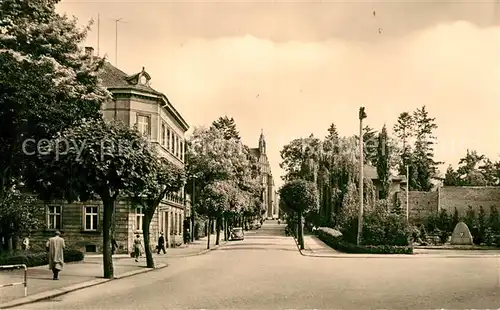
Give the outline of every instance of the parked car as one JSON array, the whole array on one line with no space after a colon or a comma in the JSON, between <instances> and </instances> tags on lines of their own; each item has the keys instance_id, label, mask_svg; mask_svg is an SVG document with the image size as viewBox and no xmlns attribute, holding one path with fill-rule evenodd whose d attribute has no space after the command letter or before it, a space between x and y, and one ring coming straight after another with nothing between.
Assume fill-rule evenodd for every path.
<instances>
[{"instance_id":1,"label":"parked car","mask_svg":"<svg viewBox=\"0 0 500 310\"><path fill-rule=\"evenodd\" d=\"M250 227L250 229L257 229L261 228L262 225L257 221L256 221L252 223Z\"/></svg>"},{"instance_id":2,"label":"parked car","mask_svg":"<svg viewBox=\"0 0 500 310\"><path fill-rule=\"evenodd\" d=\"M244 235L243 228L241 227L236 227L231 230L230 237L231 240L244 240Z\"/></svg>"}]
</instances>

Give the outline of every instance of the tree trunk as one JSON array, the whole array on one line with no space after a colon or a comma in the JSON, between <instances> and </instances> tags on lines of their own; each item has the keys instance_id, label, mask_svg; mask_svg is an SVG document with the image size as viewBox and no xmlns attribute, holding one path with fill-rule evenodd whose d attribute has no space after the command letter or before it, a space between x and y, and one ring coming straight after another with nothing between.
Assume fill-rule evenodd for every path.
<instances>
[{"instance_id":1,"label":"tree trunk","mask_svg":"<svg viewBox=\"0 0 500 310\"><path fill-rule=\"evenodd\" d=\"M152 212L148 210L147 209L144 213L142 225L143 235L144 245L144 249L145 251L147 268L155 268L151 249L150 234L150 225L154 212Z\"/></svg>"},{"instance_id":2,"label":"tree trunk","mask_svg":"<svg viewBox=\"0 0 500 310\"><path fill-rule=\"evenodd\" d=\"M228 225L227 220L228 220L227 217L227 215L224 219L223 225L224 235L224 241L227 241L228 240L227 235L227 223Z\"/></svg>"},{"instance_id":3,"label":"tree trunk","mask_svg":"<svg viewBox=\"0 0 500 310\"><path fill-rule=\"evenodd\" d=\"M216 220L215 229L216 227L216 245L219 245L220 243L220 235L221 219L223 217L219 216Z\"/></svg>"},{"instance_id":4,"label":"tree trunk","mask_svg":"<svg viewBox=\"0 0 500 310\"><path fill-rule=\"evenodd\" d=\"M211 220L209 217L207 225L207 249L210 249L210 242L211 230L210 232L211 224Z\"/></svg>"},{"instance_id":5,"label":"tree trunk","mask_svg":"<svg viewBox=\"0 0 500 310\"><path fill-rule=\"evenodd\" d=\"M301 251L302 250L304 249L303 229L302 220L302 212L299 212L298 215L298 239Z\"/></svg>"},{"instance_id":6,"label":"tree trunk","mask_svg":"<svg viewBox=\"0 0 500 310\"><path fill-rule=\"evenodd\" d=\"M195 210L194 212L193 207L191 207L191 222L192 226L191 231L191 241L194 242L196 237L195 232L196 227L195 224Z\"/></svg>"},{"instance_id":7,"label":"tree trunk","mask_svg":"<svg viewBox=\"0 0 500 310\"><path fill-rule=\"evenodd\" d=\"M111 279L115 278L114 277L113 262L112 257L111 240L110 236L112 221L112 214L114 210L114 199L110 197L106 198L102 198L104 210L103 208L103 266L104 278Z\"/></svg>"}]
</instances>

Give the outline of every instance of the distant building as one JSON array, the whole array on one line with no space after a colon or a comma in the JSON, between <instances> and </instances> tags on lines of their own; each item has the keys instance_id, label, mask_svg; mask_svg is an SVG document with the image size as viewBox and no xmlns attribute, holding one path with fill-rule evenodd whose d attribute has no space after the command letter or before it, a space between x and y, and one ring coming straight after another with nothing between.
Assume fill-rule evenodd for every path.
<instances>
[{"instance_id":1,"label":"distant building","mask_svg":"<svg viewBox=\"0 0 500 310\"><path fill-rule=\"evenodd\" d=\"M257 159L260 170L259 179L260 177L264 190L262 196L265 212L264 217L269 219L276 218L278 212L277 207L275 204L275 199L274 180L272 174L271 169L266 152L266 144L265 137L262 131L259 140L259 147L250 149L251 154Z\"/></svg>"},{"instance_id":2,"label":"distant building","mask_svg":"<svg viewBox=\"0 0 500 310\"><path fill-rule=\"evenodd\" d=\"M364 178L369 178L372 182L375 188L376 192L375 194L377 199L380 199L381 194L382 190L382 184L378 177L377 168L373 166L369 165L365 165L363 170ZM401 175L397 176L389 176L390 183L389 192L395 193L399 193L402 189L401 187L406 185L406 176Z\"/></svg>"},{"instance_id":3,"label":"distant building","mask_svg":"<svg viewBox=\"0 0 500 310\"><path fill-rule=\"evenodd\" d=\"M104 86L113 94L113 100L103 104L102 109L104 118L120 120L131 126L135 126L156 145L160 154L179 167L184 167L185 153L185 132L190 128L186 122L163 93L153 89L150 85L151 76L144 70L130 76L107 62L100 76ZM33 240L44 244L47 237L52 235L55 230L63 231L66 242L69 246L79 248L87 252L102 252L102 201L75 202L70 204L60 201L53 201L49 204L44 204L46 215L46 222L45 229L34 234ZM151 223L151 242L155 244L160 232L164 232L168 246L179 245L183 243L183 225L185 214L189 214L191 210L186 210L184 190L169 196L160 203ZM144 213L141 206L136 206L124 200L117 202L113 219L113 234L118 246L117 252L131 252L134 234L142 234L142 221ZM86 52L92 54L94 49L86 47Z\"/></svg>"}]
</instances>

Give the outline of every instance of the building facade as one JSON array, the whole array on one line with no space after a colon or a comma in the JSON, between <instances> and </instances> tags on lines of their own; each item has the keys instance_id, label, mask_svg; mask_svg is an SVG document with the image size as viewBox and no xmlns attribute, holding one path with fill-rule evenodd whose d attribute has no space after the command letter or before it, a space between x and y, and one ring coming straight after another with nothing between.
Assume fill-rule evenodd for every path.
<instances>
[{"instance_id":1,"label":"building facade","mask_svg":"<svg viewBox=\"0 0 500 310\"><path fill-rule=\"evenodd\" d=\"M252 155L256 158L260 169L260 173L259 177L261 180L263 188L264 188L262 196L264 211L265 209L264 218L270 219L277 218L277 209L275 195L275 187L270 165L268 159L266 151L266 144L265 137L262 131L259 140L258 148L251 148L250 151Z\"/></svg>"},{"instance_id":2,"label":"building facade","mask_svg":"<svg viewBox=\"0 0 500 310\"><path fill-rule=\"evenodd\" d=\"M100 76L103 84L113 94L113 100L102 104L103 118L119 120L131 126L135 126L143 134L157 147L159 154L183 169L185 161L185 134L189 127L186 122L163 93L153 89L150 85L151 76L143 69L138 73L129 75L106 62ZM54 230L61 230L68 245L88 252L102 252L102 203L98 201L79 202L70 204L61 201L48 204L43 203L46 213L46 227L40 232L35 233L33 237L34 241L45 242L47 237L53 234ZM151 222L150 230L151 246L155 245L160 232L164 232L168 247L183 244L183 226L185 215L191 211L186 209L184 189L177 193L171 194L161 202ZM131 253L133 239L136 234L142 234L142 227L143 211L141 206L132 205L127 199L121 199L116 205L113 217L113 234L118 246L117 253ZM92 54L94 49L86 47L86 52Z\"/></svg>"}]
</instances>

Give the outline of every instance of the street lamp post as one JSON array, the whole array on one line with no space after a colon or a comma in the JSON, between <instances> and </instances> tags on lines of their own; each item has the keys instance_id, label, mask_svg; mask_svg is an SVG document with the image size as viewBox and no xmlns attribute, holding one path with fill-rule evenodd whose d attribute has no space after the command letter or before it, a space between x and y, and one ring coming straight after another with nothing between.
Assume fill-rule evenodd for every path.
<instances>
[{"instance_id":1,"label":"street lamp post","mask_svg":"<svg viewBox=\"0 0 500 310\"><path fill-rule=\"evenodd\" d=\"M409 165L406 165L406 214L407 222L409 219Z\"/></svg>"},{"instance_id":2,"label":"street lamp post","mask_svg":"<svg viewBox=\"0 0 500 310\"><path fill-rule=\"evenodd\" d=\"M363 185L364 187L363 180L364 179L363 172L364 165L363 142L363 119L367 117L364 107L360 107L359 112L359 150L360 154L359 169L359 200L360 204L359 205L358 224L357 241L357 245L361 244L363 224L363 213L364 209L363 205L364 201L363 194Z\"/></svg>"}]
</instances>

